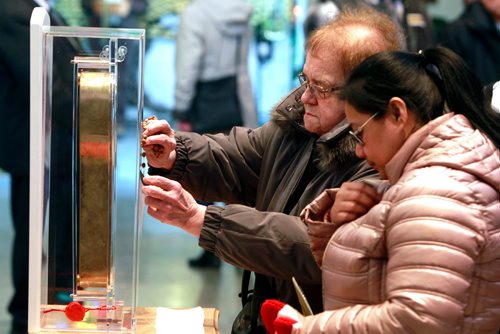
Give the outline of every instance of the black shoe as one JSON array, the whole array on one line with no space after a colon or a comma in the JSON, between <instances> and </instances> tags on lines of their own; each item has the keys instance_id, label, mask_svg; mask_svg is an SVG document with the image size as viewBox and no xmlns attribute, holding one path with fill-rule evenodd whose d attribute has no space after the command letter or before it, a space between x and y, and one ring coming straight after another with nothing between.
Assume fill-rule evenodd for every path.
<instances>
[{"instance_id":1,"label":"black shoe","mask_svg":"<svg viewBox=\"0 0 500 334\"><path fill-rule=\"evenodd\" d=\"M10 334L27 334L27 323L25 324L19 324L14 322L12 325L11 329L9 333Z\"/></svg>"},{"instance_id":2,"label":"black shoe","mask_svg":"<svg viewBox=\"0 0 500 334\"><path fill-rule=\"evenodd\" d=\"M203 252L199 257L194 259L190 259L188 262L189 266L195 268L219 268L221 264L221 260L215 255L212 253L207 251L203 251Z\"/></svg>"}]
</instances>

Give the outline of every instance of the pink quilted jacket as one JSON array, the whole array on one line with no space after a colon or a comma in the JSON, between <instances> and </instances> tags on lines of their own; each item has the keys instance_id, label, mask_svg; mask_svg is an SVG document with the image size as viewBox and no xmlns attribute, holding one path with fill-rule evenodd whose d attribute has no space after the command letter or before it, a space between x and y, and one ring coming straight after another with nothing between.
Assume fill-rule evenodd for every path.
<instances>
[{"instance_id":1,"label":"pink quilted jacket","mask_svg":"<svg viewBox=\"0 0 500 334\"><path fill-rule=\"evenodd\" d=\"M352 222L330 229L332 236L326 244L322 260L324 312L314 316L306 317L302 333L433 333L498 333L500 325L500 152L481 132L472 129L469 123L463 116L451 113L440 117L414 133L386 167L391 186L385 193L382 200L364 216ZM306 219L313 233L321 233L321 225L332 224ZM316 256L321 246L320 241L315 248Z\"/></svg>"}]
</instances>

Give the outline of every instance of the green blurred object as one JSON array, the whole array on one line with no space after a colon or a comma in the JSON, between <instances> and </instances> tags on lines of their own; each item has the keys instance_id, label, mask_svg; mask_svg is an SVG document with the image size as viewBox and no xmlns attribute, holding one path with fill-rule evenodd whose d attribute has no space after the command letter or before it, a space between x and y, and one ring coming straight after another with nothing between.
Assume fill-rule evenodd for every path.
<instances>
[{"instance_id":1,"label":"green blurred object","mask_svg":"<svg viewBox=\"0 0 500 334\"><path fill-rule=\"evenodd\" d=\"M263 27L263 31L265 38L271 41L276 41L281 40L286 37L287 30L292 21L293 0L247 0L254 7L251 23L253 27L260 25ZM161 24L161 18L168 14L178 15L186 7L190 0L149 0L147 13L140 20L140 26L136 28L143 28L147 30L148 39L158 37L171 38L175 38L175 33ZM54 4L55 9L65 18L69 25L74 26L89 26L89 23L82 9L80 0L57 0Z\"/></svg>"}]
</instances>

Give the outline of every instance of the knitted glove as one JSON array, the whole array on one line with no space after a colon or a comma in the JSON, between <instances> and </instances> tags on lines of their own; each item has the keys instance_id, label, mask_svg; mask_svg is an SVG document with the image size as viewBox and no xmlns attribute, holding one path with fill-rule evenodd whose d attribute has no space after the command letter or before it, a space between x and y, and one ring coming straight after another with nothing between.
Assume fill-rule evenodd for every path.
<instances>
[{"instance_id":1,"label":"knitted glove","mask_svg":"<svg viewBox=\"0 0 500 334\"><path fill-rule=\"evenodd\" d=\"M290 306L280 301L272 299L268 299L263 304L261 308L261 318L264 325L269 334L299 334L302 326L302 315Z\"/></svg>"}]
</instances>

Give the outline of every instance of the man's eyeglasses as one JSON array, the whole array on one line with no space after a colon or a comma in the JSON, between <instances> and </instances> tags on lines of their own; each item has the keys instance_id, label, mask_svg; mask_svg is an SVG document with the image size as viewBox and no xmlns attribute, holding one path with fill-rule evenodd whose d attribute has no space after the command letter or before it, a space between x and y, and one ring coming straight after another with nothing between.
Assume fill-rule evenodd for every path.
<instances>
[{"instance_id":1,"label":"man's eyeglasses","mask_svg":"<svg viewBox=\"0 0 500 334\"><path fill-rule=\"evenodd\" d=\"M364 127L373 119L380 113L378 112L377 112L374 114L357 129L358 130L353 131L349 131L349 133L356 141L358 145L364 146L364 143L361 137L362 137L362 132Z\"/></svg>"},{"instance_id":2,"label":"man's eyeglasses","mask_svg":"<svg viewBox=\"0 0 500 334\"><path fill-rule=\"evenodd\" d=\"M329 95L330 94L336 91L341 89L341 87L337 86L326 88L322 86L310 83L304 73L299 73L298 76L299 81L301 86L305 86L305 87L310 89L311 93L318 99L326 99Z\"/></svg>"}]
</instances>

